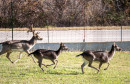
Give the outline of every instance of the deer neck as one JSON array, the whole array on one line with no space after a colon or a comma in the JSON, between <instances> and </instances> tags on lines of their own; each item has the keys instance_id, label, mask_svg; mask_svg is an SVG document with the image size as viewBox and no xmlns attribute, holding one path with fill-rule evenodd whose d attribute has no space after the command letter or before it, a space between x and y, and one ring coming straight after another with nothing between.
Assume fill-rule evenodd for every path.
<instances>
[{"instance_id":1,"label":"deer neck","mask_svg":"<svg viewBox=\"0 0 130 84\"><path fill-rule=\"evenodd\" d=\"M29 40L29 44L32 45L36 44L37 40L36 41L34 36Z\"/></svg>"},{"instance_id":2,"label":"deer neck","mask_svg":"<svg viewBox=\"0 0 130 84\"><path fill-rule=\"evenodd\" d=\"M113 45L110 51L108 56L110 59L114 56L115 52L115 49Z\"/></svg>"},{"instance_id":3,"label":"deer neck","mask_svg":"<svg viewBox=\"0 0 130 84\"><path fill-rule=\"evenodd\" d=\"M62 49L61 45L60 47L56 52L57 56L61 53Z\"/></svg>"}]
</instances>

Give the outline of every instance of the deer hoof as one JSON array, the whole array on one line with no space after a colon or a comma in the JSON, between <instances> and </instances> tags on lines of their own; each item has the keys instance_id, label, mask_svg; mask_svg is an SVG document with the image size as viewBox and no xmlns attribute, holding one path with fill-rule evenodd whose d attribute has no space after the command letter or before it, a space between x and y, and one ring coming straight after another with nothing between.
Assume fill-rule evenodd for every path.
<instances>
[{"instance_id":1,"label":"deer hoof","mask_svg":"<svg viewBox=\"0 0 130 84\"><path fill-rule=\"evenodd\" d=\"M10 62L13 64L15 64L15 62Z\"/></svg>"},{"instance_id":2,"label":"deer hoof","mask_svg":"<svg viewBox=\"0 0 130 84\"><path fill-rule=\"evenodd\" d=\"M42 71L44 72L43 68Z\"/></svg>"},{"instance_id":3,"label":"deer hoof","mask_svg":"<svg viewBox=\"0 0 130 84\"><path fill-rule=\"evenodd\" d=\"M107 70L107 68L103 69L106 70Z\"/></svg>"},{"instance_id":4,"label":"deer hoof","mask_svg":"<svg viewBox=\"0 0 130 84\"><path fill-rule=\"evenodd\" d=\"M99 69L97 72L98 75L99 71Z\"/></svg>"},{"instance_id":5,"label":"deer hoof","mask_svg":"<svg viewBox=\"0 0 130 84\"><path fill-rule=\"evenodd\" d=\"M99 72L98 70L97 75Z\"/></svg>"}]
</instances>

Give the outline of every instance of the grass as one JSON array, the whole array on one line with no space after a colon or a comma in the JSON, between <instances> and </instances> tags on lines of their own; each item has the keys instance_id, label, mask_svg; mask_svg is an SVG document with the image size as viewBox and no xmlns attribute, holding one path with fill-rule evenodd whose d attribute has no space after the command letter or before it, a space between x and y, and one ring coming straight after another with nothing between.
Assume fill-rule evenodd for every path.
<instances>
[{"instance_id":1,"label":"grass","mask_svg":"<svg viewBox=\"0 0 130 84\"><path fill-rule=\"evenodd\" d=\"M15 64L11 64L11 62L6 58L5 54L0 56L0 84L130 84L130 52L128 51L123 52L116 52L115 56L113 58L110 63L112 64L110 66L107 71L103 70L107 65L108 64L103 64L99 73L98 75L95 70L86 66L84 69L85 73L86 74L82 74L81 72L81 68L80 67L82 63L82 61L81 57L76 58L75 56L81 53L82 52L62 52L58 59L59 60L58 65L55 70L54 68L53 70L53 66L46 68L43 65L44 70L45 70L44 72L33 62L31 57L29 57L24 53L22 58ZM17 57L18 53L12 53L10 57L13 60L17 59ZM44 60L42 61L46 64L50 64L52 62L48 60ZM93 67L94 66L98 67L98 63L93 63Z\"/></svg>"},{"instance_id":2,"label":"grass","mask_svg":"<svg viewBox=\"0 0 130 84\"><path fill-rule=\"evenodd\" d=\"M47 28L49 29L48 30L85 30L83 29L88 30L98 30L109 29L107 30L116 29L121 29L121 26L92 26L78 27L55 27L49 26L49 27L39 28L33 28L33 30L39 31L44 30L44 31L48 29ZM28 28L15 28L12 30L17 31L28 31ZM9 28L0 28L0 31L10 31L13 29ZM130 29L130 26L122 26L122 29Z\"/></svg>"}]
</instances>

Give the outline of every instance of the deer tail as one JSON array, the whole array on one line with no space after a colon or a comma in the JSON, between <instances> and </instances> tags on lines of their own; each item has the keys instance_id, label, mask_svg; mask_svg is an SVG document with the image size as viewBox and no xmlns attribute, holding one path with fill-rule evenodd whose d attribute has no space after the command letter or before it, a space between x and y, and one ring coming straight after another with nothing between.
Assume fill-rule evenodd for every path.
<instances>
[{"instance_id":1,"label":"deer tail","mask_svg":"<svg viewBox=\"0 0 130 84\"><path fill-rule=\"evenodd\" d=\"M33 52L29 54L27 55L29 56L33 54Z\"/></svg>"},{"instance_id":2,"label":"deer tail","mask_svg":"<svg viewBox=\"0 0 130 84\"><path fill-rule=\"evenodd\" d=\"M75 57L83 56L82 55L82 54L80 54Z\"/></svg>"}]
</instances>

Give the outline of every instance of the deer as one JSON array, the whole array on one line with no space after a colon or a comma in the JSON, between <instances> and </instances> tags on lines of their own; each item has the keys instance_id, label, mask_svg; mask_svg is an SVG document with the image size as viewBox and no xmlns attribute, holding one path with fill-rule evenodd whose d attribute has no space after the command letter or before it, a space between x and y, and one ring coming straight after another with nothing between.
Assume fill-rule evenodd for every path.
<instances>
[{"instance_id":1,"label":"deer","mask_svg":"<svg viewBox=\"0 0 130 84\"><path fill-rule=\"evenodd\" d=\"M31 53L29 51L37 42L37 40L42 40L42 38L38 35L39 33L38 31L36 34L34 30L32 38L29 40L13 40L7 41L0 43L1 45L2 43L2 49L0 53L0 55L7 53L6 56L11 63L15 63L22 57L22 53L25 52L28 54ZM9 58L11 57L9 57L12 52L21 52L19 54L19 58L15 61L14 62ZM36 63L36 62L32 56L34 62Z\"/></svg>"},{"instance_id":2,"label":"deer","mask_svg":"<svg viewBox=\"0 0 130 84\"><path fill-rule=\"evenodd\" d=\"M29 56L33 54L36 59L38 59L38 64L39 66L42 70L44 73L44 68L43 70L42 65L43 65L47 68L49 66L56 65L52 68L55 69L56 68L58 61L58 59L57 59L60 54L63 50L68 50L68 48L63 44L65 43L60 43L60 45L59 49L55 51L55 50L39 49L37 49L37 50L33 52L28 55ZM44 59L47 59L52 61L53 64L47 65L43 64L42 63L43 58ZM56 62L55 63L55 61L56 61Z\"/></svg>"},{"instance_id":3,"label":"deer","mask_svg":"<svg viewBox=\"0 0 130 84\"><path fill-rule=\"evenodd\" d=\"M82 73L84 74L84 70L83 69L87 63L88 62L89 62L88 67L90 67L96 70L97 70L97 72L98 74L103 63L107 63L108 64L106 68L103 70L107 70L110 64L110 62L109 62L113 57L114 55L116 50L119 51L122 49L119 47L117 47L119 46L114 43L112 46L110 51L109 52L105 51L97 51L89 50L85 51L81 54L77 55L76 57L82 56L84 62L83 63L81 66ZM96 67L92 66L93 61L95 61L99 62L99 68L94 68Z\"/></svg>"}]
</instances>

